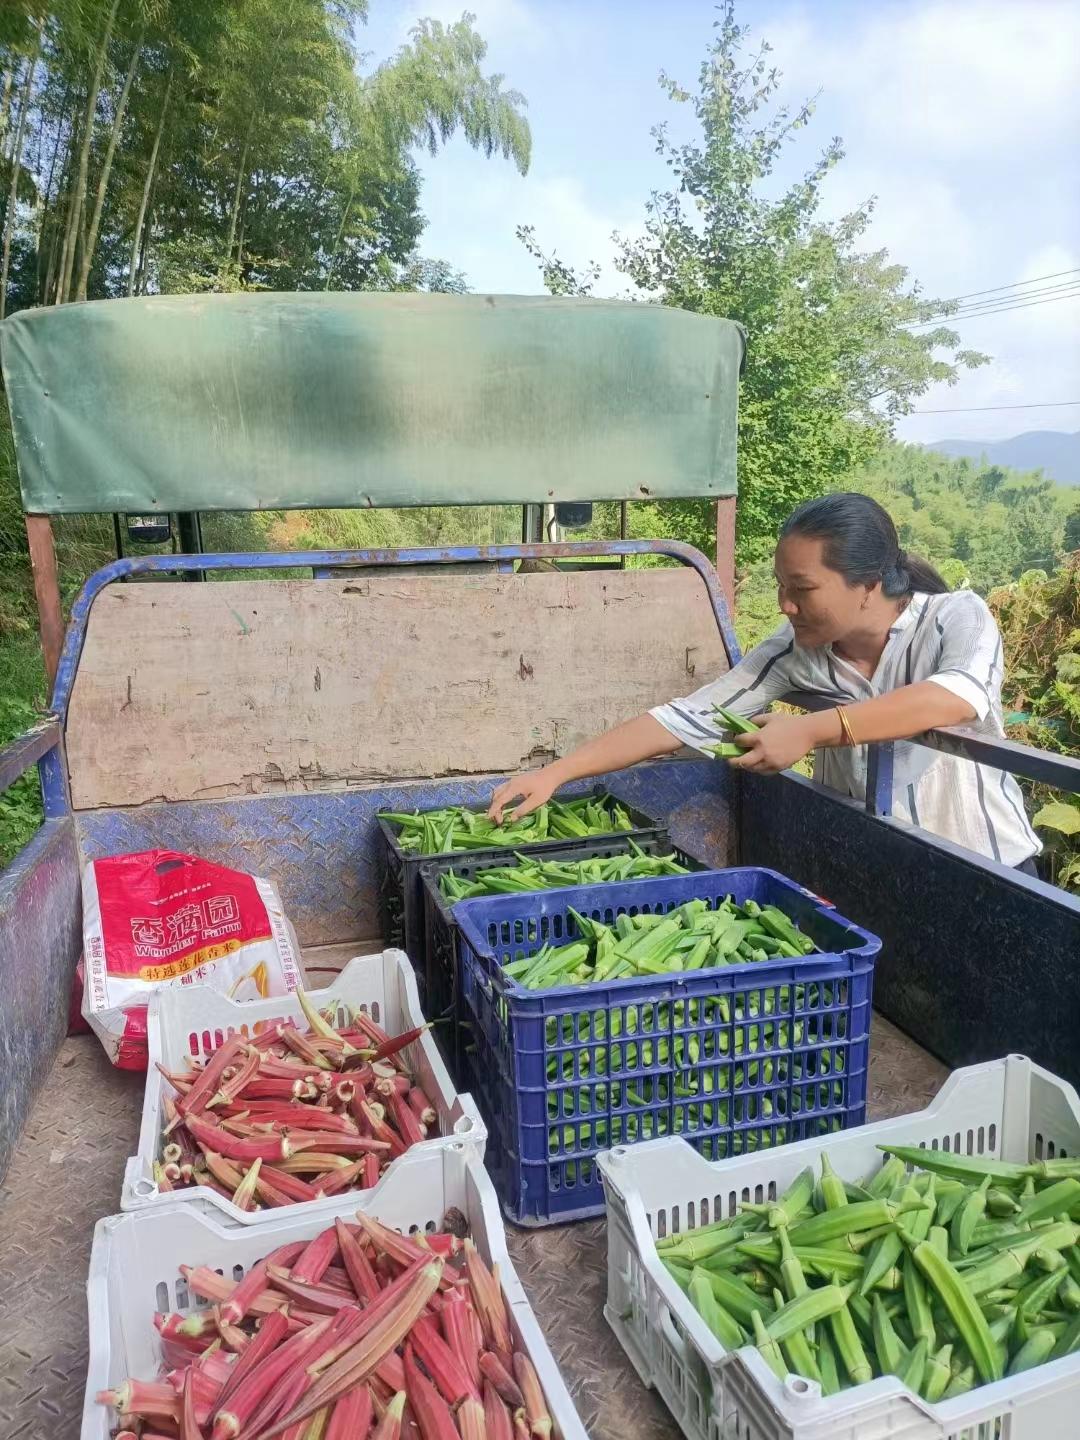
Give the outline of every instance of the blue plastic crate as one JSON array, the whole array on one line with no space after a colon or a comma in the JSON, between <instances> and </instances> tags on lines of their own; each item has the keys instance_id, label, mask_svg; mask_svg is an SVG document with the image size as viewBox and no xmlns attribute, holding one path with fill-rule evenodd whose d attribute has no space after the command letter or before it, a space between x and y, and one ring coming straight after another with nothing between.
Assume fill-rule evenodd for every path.
<instances>
[{"instance_id":1,"label":"blue plastic crate","mask_svg":"<svg viewBox=\"0 0 1080 1440\"><path fill-rule=\"evenodd\" d=\"M603 1213L603 1195L595 1155L612 1146L678 1133L713 1160L862 1124L865 1114L873 973L880 942L805 889L769 869L737 868L691 875L464 901L455 907L464 1016L471 1026L470 1079L490 1129L487 1160L508 1217L519 1224L544 1225ZM717 908L727 896L779 906L818 946L821 954L531 992L506 976L501 965L577 936L570 910L610 924L620 914L666 912L696 897Z\"/></svg>"},{"instance_id":2,"label":"blue plastic crate","mask_svg":"<svg viewBox=\"0 0 1080 1440\"><path fill-rule=\"evenodd\" d=\"M458 968L457 924L454 915L455 906L441 894L440 879L448 869L465 879L472 879L487 869L514 864L516 856L501 855L477 860L460 853L436 858L434 862L420 867L423 905L423 949L426 960L425 1013L435 1019L445 1019L451 1023L436 1030L436 1037L458 1088L468 1088L464 1067L463 1046L467 1041L468 1029L462 1022ZM687 870L698 871L709 867L675 847L664 831L654 837L617 835L576 842L575 846L545 853L540 858L546 861L576 861L625 855L634 844L647 855L672 854Z\"/></svg>"}]
</instances>

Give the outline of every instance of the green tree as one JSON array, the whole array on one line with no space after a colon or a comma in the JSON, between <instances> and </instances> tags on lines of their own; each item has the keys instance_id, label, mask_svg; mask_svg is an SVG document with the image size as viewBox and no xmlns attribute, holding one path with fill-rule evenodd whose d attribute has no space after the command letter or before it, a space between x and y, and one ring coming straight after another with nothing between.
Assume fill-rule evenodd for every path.
<instances>
[{"instance_id":1,"label":"green tree","mask_svg":"<svg viewBox=\"0 0 1080 1440\"><path fill-rule=\"evenodd\" d=\"M1064 550L1071 553L1080 550L1080 507L1076 507L1069 515L1066 520L1063 540Z\"/></svg>"},{"instance_id":2,"label":"green tree","mask_svg":"<svg viewBox=\"0 0 1080 1440\"><path fill-rule=\"evenodd\" d=\"M877 451L891 434L893 424L933 382L954 382L959 367L982 364L986 357L959 348L957 333L939 324L916 330L950 307L926 297L884 250L866 253L859 248L872 216L872 200L831 224L819 218L823 185L844 154L840 140L833 138L802 178L779 192L774 173L782 152L812 118L812 102L792 109L777 103L779 73L769 65L767 43L746 54L747 30L735 21L734 0L727 0L693 94L664 75L660 80L670 100L691 110L698 134L684 144L674 142L663 123L652 132L673 176L672 187L648 201L643 236L619 241L617 267L641 292L664 304L740 321L748 333L748 357L740 392L738 550L743 563L770 551L780 522L797 502L831 487ZM530 228L520 236L540 262L549 288L558 293L590 293L596 279L543 252ZM681 536L705 547L712 541L711 507L699 501L680 505Z\"/></svg>"}]
</instances>

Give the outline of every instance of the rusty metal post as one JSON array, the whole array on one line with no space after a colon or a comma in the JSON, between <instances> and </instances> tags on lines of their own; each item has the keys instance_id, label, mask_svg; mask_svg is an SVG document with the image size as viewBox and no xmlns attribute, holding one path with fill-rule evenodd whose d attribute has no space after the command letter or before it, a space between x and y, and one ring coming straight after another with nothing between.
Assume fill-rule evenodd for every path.
<instances>
[{"instance_id":1,"label":"rusty metal post","mask_svg":"<svg viewBox=\"0 0 1080 1440\"><path fill-rule=\"evenodd\" d=\"M729 496L716 500L716 569L720 584L732 614L735 609L735 562L736 496Z\"/></svg>"},{"instance_id":2,"label":"rusty metal post","mask_svg":"<svg viewBox=\"0 0 1080 1440\"><path fill-rule=\"evenodd\" d=\"M27 514L25 518L34 586L39 618L39 630L50 694L54 683L63 642L64 626L51 521L47 515Z\"/></svg>"}]
</instances>

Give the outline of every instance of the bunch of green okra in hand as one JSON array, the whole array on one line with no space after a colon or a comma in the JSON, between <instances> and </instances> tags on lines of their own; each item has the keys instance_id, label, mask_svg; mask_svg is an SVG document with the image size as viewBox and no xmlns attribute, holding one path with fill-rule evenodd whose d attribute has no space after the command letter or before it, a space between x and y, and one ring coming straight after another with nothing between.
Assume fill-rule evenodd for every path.
<instances>
[{"instance_id":1,"label":"bunch of green okra in hand","mask_svg":"<svg viewBox=\"0 0 1080 1440\"><path fill-rule=\"evenodd\" d=\"M822 1154L820 1180L807 1168L777 1201L743 1205L736 1217L656 1241L664 1265L726 1349L753 1343L781 1380L790 1372L819 1383L825 1396L891 1374L932 1403L1080 1350L1080 1160L1062 1157L1025 1165L916 1147L880 1146L890 1158L861 1186L842 1181Z\"/></svg>"}]
</instances>

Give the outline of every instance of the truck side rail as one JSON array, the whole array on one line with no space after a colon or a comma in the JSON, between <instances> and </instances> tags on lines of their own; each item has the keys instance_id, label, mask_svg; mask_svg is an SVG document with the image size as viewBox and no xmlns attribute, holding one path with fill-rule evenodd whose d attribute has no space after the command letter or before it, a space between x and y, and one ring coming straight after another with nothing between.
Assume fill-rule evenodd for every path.
<instances>
[{"instance_id":1,"label":"truck side rail","mask_svg":"<svg viewBox=\"0 0 1080 1440\"><path fill-rule=\"evenodd\" d=\"M1080 794L1080 758L1053 753L1005 739L993 739L966 726L940 727L906 741L983 764L1074 794ZM894 743L889 742L870 745L865 803L869 813L881 816L891 815L892 809ZM808 692L797 692L784 697L784 702L808 711L820 711L834 707L833 701Z\"/></svg>"}]
</instances>

